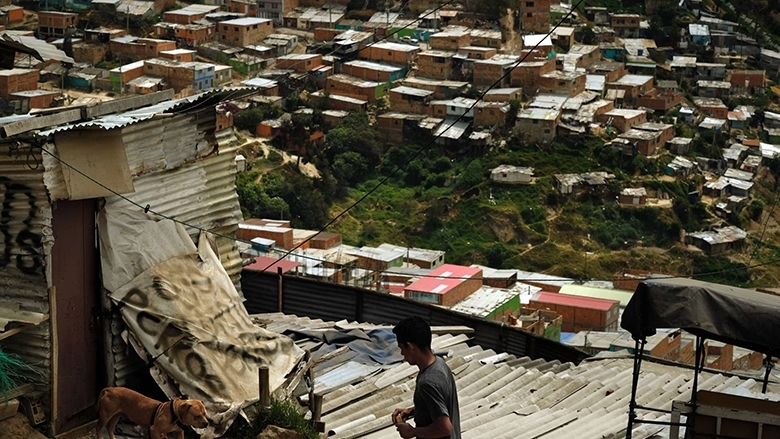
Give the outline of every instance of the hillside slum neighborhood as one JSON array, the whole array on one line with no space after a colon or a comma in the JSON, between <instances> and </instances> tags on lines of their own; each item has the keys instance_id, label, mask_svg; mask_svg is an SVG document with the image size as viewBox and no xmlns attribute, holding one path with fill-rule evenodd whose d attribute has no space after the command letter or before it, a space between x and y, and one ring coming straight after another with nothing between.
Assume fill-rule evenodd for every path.
<instances>
[{"instance_id":1,"label":"hillside slum neighborhood","mask_svg":"<svg viewBox=\"0 0 780 439\"><path fill-rule=\"evenodd\" d=\"M683 437L680 418L694 419L688 401L699 411L694 430L712 436L747 424L761 432L780 428L775 414L780 392L772 367L780 349L744 335L764 320L743 314L739 334L682 324L647 334L620 328L637 292L665 274L628 270L611 282L560 278L539 273L446 263L445 252L387 243L374 247L345 245L340 234L297 229L285 220L242 217L235 186L236 174L247 168L233 125L233 110L268 105L286 109L284 117L320 108L329 126L337 126L353 111L369 112L388 142L399 144L426 134L454 153L475 154L500 145L503 131L530 145L608 134L614 154L658 161L670 182L703 176L701 188L689 196L712 204L724 221L710 230L686 232L683 241L713 255L741 248L748 234L727 221L749 203L753 185L780 150L780 114L750 105L727 106L738 98L776 92L767 86L780 67L780 53L765 47L737 23L722 20L699 0L680 1L694 18L675 47L660 47L651 39L648 18L657 2L645 1L645 15L613 12L604 7L580 8L548 0L519 1L513 30L502 30L461 5L419 0L363 16L348 11L348 1L281 0L182 5L169 1L115 0L45 1L36 13L14 4L3 5L0 141L3 241L0 262L0 350L36 367L38 378L2 391L11 402L0 407L0 419L21 418L49 437L77 430L105 384L156 390L169 399L184 395L206 401L212 423L201 437L224 436L240 410L258 401L265 385L277 397L293 397L304 405L323 402L310 413L334 437L397 437L388 417L394 408L412 401L414 368L360 357L346 344L335 351L322 333L385 330L408 309L432 319L436 336L433 347L446 353L460 390L464 437ZM563 196L602 188L615 175L596 171L554 175L554 186ZM637 183L623 189L616 203L669 208L669 196ZM495 184L535 184L534 168L503 165L490 171ZM717 157L696 156L692 145L702 139L724 145ZM280 119L258 122L254 136L277 137ZM297 109L289 110L285 98L309 86ZM709 294L725 294L713 286L679 284ZM775 290L767 288L765 309L777 309ZM638 407L669 411L635 416ZM257 374L260 364L271 369L265 382ZM272 292L275 306L255 304ZM310 132L311 141L323 141L328 132ZM144 25L152 30L145 36L132 35ZM288 151L301 154L301 145L287 144Z\"/></svg>"}]
</instances>

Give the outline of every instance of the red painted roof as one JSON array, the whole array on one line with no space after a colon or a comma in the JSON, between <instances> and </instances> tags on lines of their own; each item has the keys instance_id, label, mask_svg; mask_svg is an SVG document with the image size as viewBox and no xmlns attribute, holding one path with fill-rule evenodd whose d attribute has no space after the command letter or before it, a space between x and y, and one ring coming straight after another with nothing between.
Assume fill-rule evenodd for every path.
<instances>
[{"instance_id":1,"label":"red painted roof","mask_svg":"<svg viewBox=\"0 0 780 439\"><path fill-rule=\"evenodd\" d=\"M482 269L449 264L445 264L433 270L429 274L407 286L405 290L436 294L444 294L463 282L472 277L479 275Z\"/></svg>"},{"instance_id":2,"label":"red painted roof","mask_svg":"<svg viewBox=\"0 0 780 439\"><path fill-rule=\"evenodd\" d=\"M535 294L531 300L536 302L561 305L564 305L588 309L594 309L606 311L619 304L619 302L612 300L577 296L559 293L554 293L542 291Z\"/></svg>"},{"instance_id":3,"label":"red painted roof","mask_svg":"<svg viewBox=\"0 0 780 439\"><path fill-rule=\"evenodd\" d=\"M301 265L300 263L284 259L277 261L277 258L258 256L253 263L243 268L254 271L266 271L277 273L279 267L281 267L283 273L286 273ZM273 265L269 267L272 263ZM267 270L265 270L267 266Z\"/></svg>"}]
</instances>

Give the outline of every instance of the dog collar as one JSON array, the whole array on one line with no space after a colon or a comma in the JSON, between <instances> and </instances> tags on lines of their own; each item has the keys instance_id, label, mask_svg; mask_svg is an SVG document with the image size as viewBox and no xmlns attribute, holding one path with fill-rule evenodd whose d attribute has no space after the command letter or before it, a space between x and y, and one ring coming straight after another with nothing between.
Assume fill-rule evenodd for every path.
<instances>
[{"instance_id":1,"label":"dog collar","mask_svg":"<svg viewBox=\"0 0 780 439\"><path fill-rule=\"evenodd\" d=\"M176 400L171 400L170 403L170 409L172 417L175 421L176 424L180 429L185 430L185 426L179 418L175 412L174 407L174 401Z\"/></svg>"}]
</instances>

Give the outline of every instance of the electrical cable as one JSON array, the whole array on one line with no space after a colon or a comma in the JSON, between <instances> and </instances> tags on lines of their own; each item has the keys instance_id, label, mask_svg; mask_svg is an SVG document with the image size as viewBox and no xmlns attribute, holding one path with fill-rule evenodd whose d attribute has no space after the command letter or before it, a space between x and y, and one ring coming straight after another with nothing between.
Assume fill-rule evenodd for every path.
<instances>
[{"instance_id":1,"label":"electrical cable","mask_svg":"<svg viewBox=\"0 0 780 439\"><path fill-rule=\"evenodd\" d=\"M394 170L384 177L372 188L350 205L325 224L316 234L309 237L290 249L286 254L267 266L263 271L267 270L293 252L301 247L319 234L323 232L340 218L364 200L382 186L400 171L418 157L431 146L445 133L464 118L466 114L473 110L476 105L480 102L489 91L498 86L529 56L540 46L542 42L551 36L557 29L585 0L579 0L547 33L545 37L541 39L528 51L513 64L512 67L505 72L492 84L484 91L480 95L466 110L443 130L434 136L432 140L425 145L419 148L404 162L396 167Z\"/></svg>"},{"instance_id":2,"label":"electrical cable","mask_svg":"<svg viewBox=\"0 0 780 439\"><path fill-rule=\"evenodd\" d=\"M251 278L260 274L287 257L317 235L323 232L339 218L365 199L382 185L386 183L392 176L418 156L434 143L436 139L464 117L466 113L475 107L485 94L498 85L540 45L544 38L527 53L496 81L482 93L478 99L460 116L430 142L417 150L413 156L395 169L368 192L336 216L317 232L300 243L270 264L247 279ZM151 209L150 205L144 206L115 191L78 169L68 164L55 154L41 146L41 150L82 176L147 213L149 213L199 231L236 242L252 245L251 241L244 240L231 236L222 234L191 224L179 220L171 216L162 214ZM681 278L688 277L695 278L727 273L739 270L749 269L780 262L780 258L775 260L741 268L727 269L711 272L697 273L690 276L655 276L630 279L637 280ZM553 27L547 36L551 35L560 25L584 0L579 0L578 4ZM379 273L408 275L408 273L396 272L389 270L383 270ZM296 253L295 256L325 262L327 261ZM564 281L573 280L569 278L545 278L549 281L559 280ZM528 279L516 279L520 281L532 281L537 279L530 278ZM437 277L439 276L419 275L417 277ZM190 111L198 106L196 105L186 110ZM622 278L615 277L611 280L617 280ZM238 89L242 91L246 89Z\"/></svg>"},{"instance_id":3,"label":"electrical cable","mask_svg":"<svg viewBox=\"0 0 780 439\"><path fill-rule=\"evenodd\" d=\"M252 245L252 242L209 230L202 227L179 220L171 216L154 211L148 204L144 206L115 191L104 184L64 161L58 156L41 145L41 150L75 172L111 193L145 212L199 231L232 241ZM780 258L750 266L727 269L709 272L695 273L689 276L658 275L643 277L634 277L629 280L635 281L683 278L690 278L694 279L756 268L780 262ZM558 281L571 281L576 279L562 277L558 278L548 276L543 279L549 282ZM409 275L409 273L387 270L377 270L378 273L386 274ZM321 262L329 262L296 252L295 257L306 258ZM267 267L261 270L251 270L257 272L245 278L246 281L269 269ZM541 281L539 278L517 278L516 281L523 282ZM437 278L441 276L421 274L413 276L420 278ZM617 276L610 279L596 279L604 281L612 281L625 279ZM274 264L289 256L290 252L286 252L284 256L274 261ZM471 277L467 279L478 279L483 280L489 278L483 277ZM452 277L448 279L462 279L456 277Z\"/></svg>"},{"instance_id":4,"label":"electrical cable","mask_svg":"<svg viewBox=\"0 0 780 439\"><path fill-rule=\"evenodd\" d=\"M423 20L447 6L453 3L456 0L449 0L428 12L419 16L403 26L385 35L381 38L366 45L358 49L356 55L374 45L387 40L392 36L397 34L403 30L408 28L414 24ZM322 56L324 57L335 55L338 49L334 49L327 53ZM301 63L305 62L305 60L301 60L290 64L291 68ZM286 75L284 74L279 74L274 80L278 82L280 80ZM402 7L402 9L413 0L407 0Z\"/></svg>"}]
</instances>

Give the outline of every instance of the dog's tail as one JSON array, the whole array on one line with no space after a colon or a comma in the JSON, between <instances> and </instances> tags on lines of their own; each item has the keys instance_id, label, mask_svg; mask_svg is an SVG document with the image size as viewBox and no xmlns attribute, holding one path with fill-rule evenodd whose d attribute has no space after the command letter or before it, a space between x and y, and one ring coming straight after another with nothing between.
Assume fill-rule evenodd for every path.
<instances>
[{"instance_id":1,"label":"dog's tail","mask_svg":"<svg viewBox=\"0 0 780 439\"><path fill-rule=\"evenodd\" d=\"M94 407L95 407L95 416L98 417L100 416L101 401L104 399L106 394L108 393L109 389L108 387L102 389L99 395L96 403Z\"/></svg>"}]
</instances>

